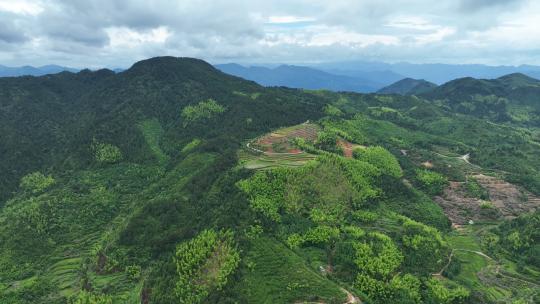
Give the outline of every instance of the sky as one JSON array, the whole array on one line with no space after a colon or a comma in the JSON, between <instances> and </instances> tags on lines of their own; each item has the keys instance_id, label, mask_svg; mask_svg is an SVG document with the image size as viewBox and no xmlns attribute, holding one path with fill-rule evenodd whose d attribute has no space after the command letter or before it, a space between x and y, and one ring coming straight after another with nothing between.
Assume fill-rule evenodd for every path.
<instances>
[{"instance_id":1,"label":"sky","mask_svg":"<svg viewBox=\"0 0 540 304\"><path fill-rule=\"evenodd\" d=\"M57 64L74 67L128 67L136 61L150 57L169 55L183 57L196 57L215 63L237 62L246 64L261 63L312 63L346 61L369 61L460 64L473 63L500 65L540 64L540 1L534 0L309 0L198 0L0 0L0 64L11 66Z\"/></svg>"}]
</instances>

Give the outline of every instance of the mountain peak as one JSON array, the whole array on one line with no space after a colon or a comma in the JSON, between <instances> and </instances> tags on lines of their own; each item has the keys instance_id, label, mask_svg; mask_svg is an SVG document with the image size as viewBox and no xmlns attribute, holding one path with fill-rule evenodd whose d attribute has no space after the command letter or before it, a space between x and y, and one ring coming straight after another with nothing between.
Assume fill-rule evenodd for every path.
<instances>
[{"instance_id":1,"label":"mountain peak","mask_svg":"<svg viewBox=\"0 0 540 304\"><path fill-rule=\"evenodd\" d=\"M421 94L427 92L437 87L437 85L423 79L404 78L394 83L379 90L378 93L389 94L414 95Z\"/></svg>"},{"instance_id":2,"label":"mountain peak","mask_svg":"<svg viewBox=\"0 0 540 304\"><path fill-rule=\"evenodd\" d=\"M194 58L184 57L161 56L159 57L155 57L148 59L139 61L134 64L126 71L130 74L135 73L145 72L154 73L161 73L169 71L185 71L187 72L197 70L203 71L206 70L207 72L212 71L216 71L214 67L208 63L202 60Z\"/></svg>"},{"instance_id":3,"label":"mountain peak","mask_svg":"<svg viewBox=\"0 0 540 304\"><path fill-rule=\"evenodd\" d=\"M530 86L536 86L540 85L540 80L533 78L522 73L513 73L497 78L497 80L508 86L515 88L515 87Z\"/></svg>"}]
</instances>

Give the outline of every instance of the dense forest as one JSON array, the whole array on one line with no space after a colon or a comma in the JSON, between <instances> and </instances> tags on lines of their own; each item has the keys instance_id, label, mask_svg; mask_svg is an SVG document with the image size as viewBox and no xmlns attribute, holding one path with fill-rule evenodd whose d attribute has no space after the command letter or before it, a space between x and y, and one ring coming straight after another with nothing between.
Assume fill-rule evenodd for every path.
<instances>
[{"instance_id":1,"label":"dense forest","mask_svg":"<svg viewBox=\"0 0 540 304\"><path fill-rule=\"evenodd\" d=\"M38 77L0 78L0 303L162 303L540 303L540 107L537 99L540 81L516 73L491 81L468 78L423 89L418 95L364 94L266 87L220 72L204 61L188 58L159 57L138 62L124 72L82 70Z\"/></svg>"}]
</instances>

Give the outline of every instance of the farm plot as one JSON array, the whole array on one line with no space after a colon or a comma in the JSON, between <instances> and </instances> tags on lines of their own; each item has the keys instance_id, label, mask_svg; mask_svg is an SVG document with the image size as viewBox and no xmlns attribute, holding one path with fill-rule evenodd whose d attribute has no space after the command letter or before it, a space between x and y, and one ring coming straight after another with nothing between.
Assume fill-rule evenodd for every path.
<instances>
[{"instance_id":1,"label":"farm plot","mask_svg":"<svg viewBox=\"0 0 540 304\"><path fill-rule=\"evenodd\" d=\"M245 148L239 151L238 155L241 163L245 168L252 169L269 169L277 167L296 167L301 166L309 161L314 159L315 155L303 151L296 147L293 142L295 138L301 138L308 142L312 142L316 140L319 129L318 125L308 123L280 129L260 137L246 144Z\"/></svg>"}]
</instances>

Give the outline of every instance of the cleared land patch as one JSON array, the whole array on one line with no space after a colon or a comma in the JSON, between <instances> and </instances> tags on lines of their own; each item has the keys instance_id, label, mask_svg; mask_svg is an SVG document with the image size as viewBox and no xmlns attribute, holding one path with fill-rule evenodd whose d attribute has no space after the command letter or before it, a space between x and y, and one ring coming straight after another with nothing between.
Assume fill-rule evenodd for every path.
<instances>
[{"instance_id":1,"label":"cleared land patch","mask_svg":"<svg viewBox=\"0 0 540 304\"><path fill-rule=\"evenodd\" d=\"M352 158L354 149L359 148L365 148L365 146L354 144L350 142L343 139L339 139L337 140L337 144L343 151L343 155L348 158Z\"/></svg>"},{"instance_id":2,"label":"cleared land patch","mask_svg":"<svg viewBox=\"0 0 540 304\"><path fill-rule=\"evenodd\" d=\"M510 219L522 214L536 210L540 207L540 199L531 193L520 189L516 186L500 179L493 177L480 174L472 176L489 194L489 200L485 200L469 196L464 189L464 183L458 182L451 182L442 195L435 197L435 201L441 206L452 223L458 225L466 225L471 219L473 222L497 220L503 218Z\"/></svg>"}]
</instances>

